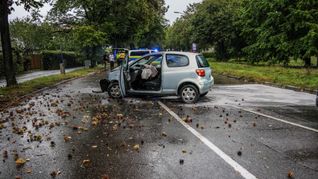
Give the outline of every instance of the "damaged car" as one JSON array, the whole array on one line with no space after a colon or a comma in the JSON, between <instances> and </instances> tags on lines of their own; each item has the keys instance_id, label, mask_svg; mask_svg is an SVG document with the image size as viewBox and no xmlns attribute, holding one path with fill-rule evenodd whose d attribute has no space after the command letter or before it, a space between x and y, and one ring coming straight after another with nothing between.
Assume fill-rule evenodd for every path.
<instances>
[{"instance_id":1,"label":"damaged car","mask_svg":"<svg viewBox=\"0 0 318 179\"><path fill-rule=\"evenodd\" d=\"M202 97L208 94L214 84L214 79L212 75L212 70L207 60L201 54L186 52L161 52L157 53L149 54L135 61L129 62L128 57L121 66L115 69L108 74L108 78L101 84L104 91L107 91L110 97L115 98L120 98L128 96L142 95L151 96L180 96L183 102L188 103L195 103Z\"/></svg>"}]
</instances>

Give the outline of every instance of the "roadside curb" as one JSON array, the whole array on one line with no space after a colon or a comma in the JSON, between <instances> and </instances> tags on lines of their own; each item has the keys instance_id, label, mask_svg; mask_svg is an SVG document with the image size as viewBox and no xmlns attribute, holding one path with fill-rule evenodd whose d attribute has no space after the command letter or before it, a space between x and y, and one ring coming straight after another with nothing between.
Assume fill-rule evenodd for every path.
<instances>
[{"instance_id":1,"label":"roadside curb","mask_svg":"<svg viewBox=\"0 0 318 179\"><path fill-rule=\"evenodd\" d=\"M19 100L18 98L17 102L20 102L25 99L34 95L42 92L46 90L54 88L60 85L65 84L69 82L74 81L74 80L83 78L91 76L102 72L106 70L99 70L99 71L88 73L87 75L79 77L72 78L65 80L59 82L50 86L45 87L37 90L28 94L20 96L19 95ZM0 111L2 111L8 108L14 104L16 103L12 101L9 101L8 104L3 107L0 107Z\"/></svg>"},{"instance_id":2,"label":"roadside curb","mask_svg":"<svg viewBox=\"0 0 318 179\"><path fill-rule=\"evenodd\" d=\"M312 94L316 94L318 91L318 90L314 90L303 88L298 87L290 85L282 85L270 82L261 82L253 80L250 80L243 77L240 77L229 75L225 73L217 73L215 74L221 75L226 77L231 78L238 80L243 80L244 82L260 84L266 85L274 87L286 89L295 91L300 92L304 92Z\"/></svg>"}]
</instances>

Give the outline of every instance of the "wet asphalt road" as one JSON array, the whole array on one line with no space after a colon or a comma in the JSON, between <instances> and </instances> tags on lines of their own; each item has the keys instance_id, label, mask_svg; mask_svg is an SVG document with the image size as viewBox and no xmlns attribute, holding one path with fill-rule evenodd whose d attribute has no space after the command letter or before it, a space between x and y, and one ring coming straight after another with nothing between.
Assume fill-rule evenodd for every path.
<instances>
[{"instance_id":1,"label":"wet asphalt road","mask_svg":"<svg viewBox=\"0 0 318 179\"><path fill-rule=\"evenodd\" d=\"M314 95L260 85L250 84L242 85L239 81L220 78L222 84L217 85L209 95L194 105L185 105L175 98L152 99L128 98L118 101L109 99L106 94L97 94L91 92L98 89L98 82L105 74L100 74L73 81L44 92L26 100L19 106L0 113L0 146L2 162L0 162L0 178L14 178L18 176L24 178L106 178L244 178L239 171L236 171L214 151L201 141L157 103L159 99L182 119L186 120L191 127L207 139L249 172L258 178L288 178L288 174L296 178L317 178L318 170L318 133L301 127L274 120L266 116L270 116L314 129L318 129L318 110L314 105L315 99ZM24 164L17 166L16 159L25 160ZM256 114L247 111L254 111L262 115Z\"/></svg>"},{"instance_id":2,"label":"wet asphalt road","mask_svg":"<svg viewBox=\"0 0 318 179\"><path fill-rule=\"evenodd\" d=\"M48 76L59 74L60 74L60 70L43 70L41 71L36 71L29 73L24 74L17 76L17 82L20 83L32 80L38 78ZM73 68L67 69L65 71L66 73L83 68L84 67L75 67L77 68ZM0 87L5 87L6 85L6 81L4 79L0 79Z\"/></svg>"}]
</instances>

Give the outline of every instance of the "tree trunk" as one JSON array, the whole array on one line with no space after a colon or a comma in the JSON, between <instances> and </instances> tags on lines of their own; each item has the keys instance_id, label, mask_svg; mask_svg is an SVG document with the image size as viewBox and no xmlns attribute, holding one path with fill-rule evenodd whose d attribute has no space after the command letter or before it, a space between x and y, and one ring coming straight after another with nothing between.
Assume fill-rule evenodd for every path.
<instances>
[{"instance_id":1,"label":"tree trunk","mask_svg":"<svg viewBox=\"0 0 318 179\"><path fill-rule=\"evenodd\" d=\"M1 39L3 55L4 69L5 74L6 78L7 86L12 86L17 84L17 82L15 76L15 72L12 54L12 50L10 36L9 30L8 13L8 0L1 0L0 3L0 27Z\"/></svg>"}]
</instances>

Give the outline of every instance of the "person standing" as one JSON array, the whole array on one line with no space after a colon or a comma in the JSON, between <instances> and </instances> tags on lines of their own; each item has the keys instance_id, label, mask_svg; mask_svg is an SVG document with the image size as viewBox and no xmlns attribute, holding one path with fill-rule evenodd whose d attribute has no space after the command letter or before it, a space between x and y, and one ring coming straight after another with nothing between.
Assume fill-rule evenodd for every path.
<instances>
[{"instance_id":1,"label":"person standing","mask_svg":"<svg viewBox=\"0 0 318 179\"><path fill-rule=\"evenodd\" d=\"M103 57L103 59L105 70L107 70L107 63L109 63L109 56L106 52Z\"/></svg>"},{"instance_id":2,"label":"person standing","mask_svg":"<svg viewBox=\"0 0 318 179\"><path fill-rule=\"evenodd\" d=\"M110 69L113 70L114 66L115 60L114 54L110 53L109 58L110 65Z\"/></svg>"}]
</instances>

